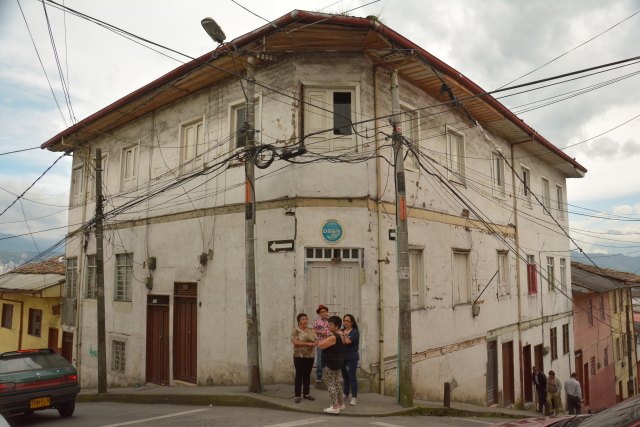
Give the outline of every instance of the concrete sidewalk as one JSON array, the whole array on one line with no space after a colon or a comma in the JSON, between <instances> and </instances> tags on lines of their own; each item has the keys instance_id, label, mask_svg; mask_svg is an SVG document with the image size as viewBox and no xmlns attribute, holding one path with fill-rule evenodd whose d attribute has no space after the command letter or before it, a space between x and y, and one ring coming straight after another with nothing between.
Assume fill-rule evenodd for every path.
<instances>
[{"instance_id":1,"label":"concrete sidewalk","mask_svg":"<svg viewBox=\"0 0 640 427\"><path fill-rule=\"evenodd\" d=\"M311 394L315 397L315 402L304 399L298 405L294 401L293 385L267 385L261 394L249 393L246 386L178 386L168 387L149 384L138 387L124 387L110 388L106 394L100 395L95 388L82 390L76 401L81 402L95 402L104 401L128 403L157 403L222 406L245 406L319 414L323 413L323 409L331 405L327 391L313 389ZM374 393L359 393L358 404L354 406L347 404L341 415L354 416L428 415L470 417L497 417L520 418L535 416L535 413L505 408L479 406L461 403L451 403L451 408L444 408L442 402L415 400L412 408L404 408L396 403L395 398Z\"/></svg>"}]
</instances>

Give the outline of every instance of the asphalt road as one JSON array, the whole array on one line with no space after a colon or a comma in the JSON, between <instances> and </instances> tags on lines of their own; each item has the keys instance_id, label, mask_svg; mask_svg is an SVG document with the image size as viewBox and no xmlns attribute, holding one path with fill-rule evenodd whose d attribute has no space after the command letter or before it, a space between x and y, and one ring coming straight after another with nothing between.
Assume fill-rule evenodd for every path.
<instances>
[{"instance_id":1,"label":"asphalt road","mask_svg":"<svg viewBox=\"0 0 640 427\"><path fill-rule=\"evenodd\" d=\"M428 426L437 427L441 426L478 427L487 426L502 420L487 418L471 418L408 416L384 417L355 417L312 414L243 407L208 407L158 404L87 403L77 403L74 417L62 419L55 410L41 411L29 416L16 416L8 419L11 426L75 426L79 427L156 426L178 426L197 427L201 426L256 427L289 427L322 425L359 427L407 427Z\"/></svg>"}]
</instances>

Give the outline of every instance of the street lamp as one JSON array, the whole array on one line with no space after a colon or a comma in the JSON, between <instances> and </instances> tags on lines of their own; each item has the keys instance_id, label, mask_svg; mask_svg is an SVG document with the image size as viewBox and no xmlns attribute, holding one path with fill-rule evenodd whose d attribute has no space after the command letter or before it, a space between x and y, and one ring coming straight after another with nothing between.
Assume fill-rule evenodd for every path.
<instances>
[{"instance_id":1,"label":"street lamp","mask_svg":"<svg viewBox=\"0 0 640 427\"><path fill-rule=\"evenodd\" d=\"M245 239L246 305L247 343L248 378L248 391L256 393L261 392L259 342L255 270L255 215L256 211L255 200L255 171L254 167L255 161L254 151L255 123L255 81L254 58L250 56L247 60L247 89L245 93L246 101L246 120L245 127L246 139L245 182ZM204 29L211 38L218 43L223 43L226 37L219 25L211 18L205 18L201 22Z\"/></svg>"}]
</instances>

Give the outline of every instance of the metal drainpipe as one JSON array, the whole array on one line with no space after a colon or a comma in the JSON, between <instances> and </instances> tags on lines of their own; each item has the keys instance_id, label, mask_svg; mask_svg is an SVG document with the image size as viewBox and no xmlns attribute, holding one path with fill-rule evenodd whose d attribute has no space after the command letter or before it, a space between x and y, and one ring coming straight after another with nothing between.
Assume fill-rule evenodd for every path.
<instances>
[{"instance_id":1,"label":"metal drainpipe","mask_svg":"<svg viewBox=\"0 0 640 427\"><path fill-rule=\"evenodd\" d=\"M381 221L382 223L381 200L382 194L380 193L382 185L380 172L381 168L381 160L378 152L380 146L378 121L374 120L375 134L375 146L377 154L376 159L376 203L377 225L377 255L379 303L378 312L379 320L379 386L380 394L384 395L385 388L384 369L384 284L381 255L382 230ZM377 73L377 66L373 64L372 69L373 79L374 117L378 117L378 110Z\"/></svg>"},{"instance_id":2,"label":"metal drainpipe","mask_svg":"<svg viewBox=\"0 0 640 427\"><path fill-rule=\"evenodd\" d=\"M23 323L24 313L24 302L22 301L17 300L9 299L5 297L5 293L0 293L0 299L3 300L18 303L20 304L20 324L19 329L18 346L18 350L22 350Z\"/></svg>"},{"instance_id":3,"label":"metal drainpipe","mask_svg":"<svg viewBox=\"0 0 640 427\"><path fill-rule=\"evenodd\" d=\"M515 158L513 145L510 144L511 158L513 205L515 227L516 267L517 298L518 306L518 319L517 323L519 346L520 379L521 383L520 391L521 393L521 401L524 408L525 401L525 386L524 381L523 358L522 333L522 307L521 284L521 263L519 260L520 250L518 212L516 185Z\"/></svg>"}]
</instances>

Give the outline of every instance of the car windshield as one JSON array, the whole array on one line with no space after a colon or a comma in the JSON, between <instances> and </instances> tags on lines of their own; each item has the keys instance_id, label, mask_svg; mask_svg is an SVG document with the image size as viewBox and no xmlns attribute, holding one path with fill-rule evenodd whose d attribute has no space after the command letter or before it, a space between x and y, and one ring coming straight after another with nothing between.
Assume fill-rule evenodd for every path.
<instances>
[{"instance_id":1,"label":"car windshield","mask_svg":"<svg viewBox=\"0 0 640 427\"><path fill-rule=\"evenodd\" d=\"M35 352L37 353L23 353L13 354L0 358L0 374L5 374L31 370L69 367L69 362L61 356L55 353Z\"/></svg>"},{"instance_id":2,"label":"car windshield","mask_svg":"<svg viewBox=\"0 0 640 427\"><path fill-rule=\"evenodd\" d=\"M640 420L640 398L635 398L629 399L590 417L580 418L574 419L574 423L570 424L570 426L591 427L625 427L629 422Z\"/></svg>"}]
</instances>

